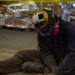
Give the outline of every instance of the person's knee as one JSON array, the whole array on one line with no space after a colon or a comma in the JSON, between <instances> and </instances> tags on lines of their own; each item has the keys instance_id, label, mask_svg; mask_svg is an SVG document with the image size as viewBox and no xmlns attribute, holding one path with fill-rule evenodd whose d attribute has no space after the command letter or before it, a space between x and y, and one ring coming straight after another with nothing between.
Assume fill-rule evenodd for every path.
<instances>
[{"instance_id":1,"label":"person's knee","mask_svg":"<svg viewBox=\"0 0 75 75\"><path fill-rule=\"evenodd\" d=\"M30 72L39 73L43 73L44 71L44 65L41 63L37 63L29 61L27 62L26 62L22 65L21 69L25 72Z\"/></svg>"},{"instance_id":2,"label":"person's knee","mask_svg":"<svg viewBox=\"0 0 75 75\"><path fill-rule=\"evenodd\" d=\"M27 54L28 50L22 50L18 52L17 51L17 55L20 55Z\"/></svg>"},{"instance_id":3,"label":"person's knee","mask_svg":"<svg viewBox=\"0 0 75 75\"><path fill-rule=\"evenodd\" d=\"M14 55L19 57L22 58L27 57L27 54L28 50L22 50L18 52Z\"/></svg>"}]
</instances>

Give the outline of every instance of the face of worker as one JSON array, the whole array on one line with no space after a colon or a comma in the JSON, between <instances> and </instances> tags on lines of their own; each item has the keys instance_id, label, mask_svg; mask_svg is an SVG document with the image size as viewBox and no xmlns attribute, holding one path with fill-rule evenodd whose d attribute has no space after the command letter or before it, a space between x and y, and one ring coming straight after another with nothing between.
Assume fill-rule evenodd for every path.
<instances>
[{"instance_id":1,"label":"face of worker","mask_svg":"<svg viewBox=\"0 0 75 75\"><path fill-rule=\"evenodd\" d=\"M52 17L51 13L50 12L48 17L49 19L42 22L35 26L39 26L35 28L37 28L41 31L44 32L46 32L50 30L51 32L53 28L55 23Z\"/></svg>"},{"instance_id":2,"label":"face of worker","mask_svg":"<svg viewBox=\"0 0 75 75\"><path fill-rule=\"evenodd\" d=\"M44 22L39 23L35 25L35 28L43 32L47 31L49 27L47 26L47 22L44 21Z\"/></svg>"},{"instance_id":3,"label":"face of worker","mask_svg":"<svg viewBox=\"0 0 75 75\"><path fill-rule=\"evenodd\" d=\"M40 32L42 34L46 34L48 31L51 35L52 29L52 25L51 25L47 23L49 22L46 21L42 22L37 25L35 25L35 27L39 33Z\"/></svg>"}]
</instances>

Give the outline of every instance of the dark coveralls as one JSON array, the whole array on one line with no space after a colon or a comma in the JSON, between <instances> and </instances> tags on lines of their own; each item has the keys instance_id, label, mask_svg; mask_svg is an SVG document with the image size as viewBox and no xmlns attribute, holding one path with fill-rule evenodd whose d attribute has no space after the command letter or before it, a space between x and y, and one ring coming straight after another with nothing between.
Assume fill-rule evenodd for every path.
<instances>
[{"instance_id":1,"label":"dark coveralls","mask_svg":"<svg viewBox=\"0 0 75 75\"><path fill-rule=\"evenodd\" d=\"M58 34L56 35L51 35L50 37L49 33L46 34L44 38L39 35L38 38L40 48L41 54L43 61L48 67L50 70L52 67L56 67L56 69L54 71L56 75L62 75L66 74L71 75L75 75L75 71L74 67L75 63L75 26L69 22L68 22L61 20L59 24L60 26L60 30Z\"/></svg>"},{"instance_id":2,"label":"dark coveralls","mask_svg":"<svg viewBox=\"0 0 75 75\"><path fill-rule=\"evenodd\" d=\"M0 75L4 73L8 73L16 71L18 71L22 68L21 67L23 64L24 63L28 61L36 62L34 61L38 60L39 61L46 66L51 70L53 67L57 67L54 70L54 71L56 74L57 75L66 75L64 74L68 75L66 74L71 75L75 75L75 71L74 67L75 61L75 26L68 22L66 22L62 20L60 22L60 30L58 34L56 35L50 35L48 31L43 38L43 36L41 36L38 32L38 43L40 48L40 52L39 50L24 50L17 53L13 56L12 57L7 59L3 61L0 61Z\"/></svg>"}]
</instances>

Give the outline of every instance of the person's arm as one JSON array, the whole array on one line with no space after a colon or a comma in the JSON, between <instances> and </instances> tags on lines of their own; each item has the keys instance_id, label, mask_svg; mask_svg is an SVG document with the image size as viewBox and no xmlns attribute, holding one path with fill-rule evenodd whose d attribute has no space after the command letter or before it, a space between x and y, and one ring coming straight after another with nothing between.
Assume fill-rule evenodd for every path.
<instances>
[{"instance_id":1,"label":"person's arm","mask_svg":"<svg viewBox=\"0 0 75 75\"><path fill-rule=\"evenodd\" d=\"M38 35L38 42L40 47L40 51L43 61L48 68L50 69L52 69L53 67L57 66L56 60L54 59L54 57L51 51L52 50L52 44L49 47L46 41L45 41L45 39L44 39L45 38L40 35L40 34ZM52 42L49 42L52 43ZM49 38L50 39L50 38ZM51 41L52 41L52 40Z\"/></svg>"},{"instance_id":2,"label":"person's arm","mask_svg":"<svg viewBox=\"0 0 75 75\"><path fill-rule=\"evenodd\" d=\"M73 68L74 68L75 62L75 26L70 24L68 24L69 26L64 28L64 32L67 42L67 53L65 57L58 67L57 67L51 72L54 74L48 74L51 75L61 75L70 73ZM67 24L66 23L66 25L67 25Z\"/></svg>"}]
</instances>

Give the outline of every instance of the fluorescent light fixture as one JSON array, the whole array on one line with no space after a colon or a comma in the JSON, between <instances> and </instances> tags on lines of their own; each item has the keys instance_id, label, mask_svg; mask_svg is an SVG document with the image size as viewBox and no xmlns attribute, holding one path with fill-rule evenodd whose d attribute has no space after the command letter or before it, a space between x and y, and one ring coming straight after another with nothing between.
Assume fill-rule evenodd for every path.
<instances>
[{"instance_id":1,"label":"fluorescent light fixture","mask_svg":"<svg viewBox=\"0 0 75 75\"><path fill-rule=\"evenodd\" d=\"M73 4L73 7L75 7L75 4Z\"/></svg>"}]
</instances>

